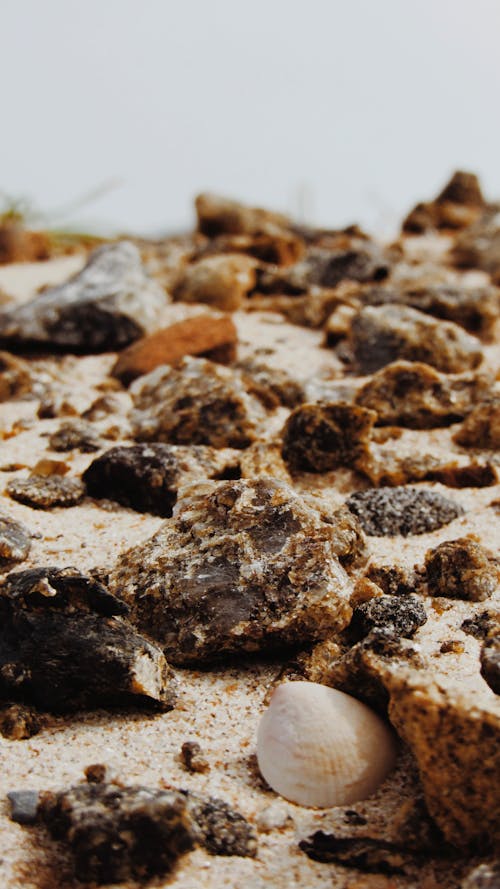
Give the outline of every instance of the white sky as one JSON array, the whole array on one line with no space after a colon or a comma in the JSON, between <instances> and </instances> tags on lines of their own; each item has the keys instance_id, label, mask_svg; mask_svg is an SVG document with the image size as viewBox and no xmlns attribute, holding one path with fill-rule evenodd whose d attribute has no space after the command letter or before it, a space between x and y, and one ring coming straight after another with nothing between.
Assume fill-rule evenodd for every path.
<instances>
[{"instance_id":1,"label":"white sky","mask_svg":"<svg viewBox=\"0 0 500 889\"><path fill-rule=\"evenodd\" d=\"M176 230L192 223L192 198L199 190L210 190L297 214L304 207L307 221L333 225L359 221L371 229L385 230L417 200L432 196L456 167L478 171L488 194L500 198L500 0L218 0L0 0L0 189L15 197L26 196L58 222L54 210L110 181L117 186L69 216L71 222L147 232Z\"/></svg>"}]
</instances>

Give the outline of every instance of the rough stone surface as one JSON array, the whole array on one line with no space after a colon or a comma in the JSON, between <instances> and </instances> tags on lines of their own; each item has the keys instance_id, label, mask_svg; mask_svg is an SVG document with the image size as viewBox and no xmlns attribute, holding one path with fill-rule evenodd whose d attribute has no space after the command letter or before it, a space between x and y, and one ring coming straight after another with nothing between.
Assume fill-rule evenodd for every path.
<instances>
[{"instance_id":1,"label":"rough stone surface","mask_svg":"<svg viewBox=\"0 0 500 889\"><path fill-rule=\"evenodd\" d=\"M31 532L21 523L5 515L0 515L0 568L11 562L20 562L27 558L31 547Z\"/></svg>"},{"instance_id":2,"label":"rough stone surface","mask_svg":"<svg viewBox=\"0 0 500 889\"><path fill-rule=\"evenodd\" d=\"M425 558L425 573L429 595L474 601L482 601L490 597L497 587L500 575L490 555L478 541L468 537L464 537L449 541L446 541L427 551Z\"/></svg>"},{"instance_id":3,"label":"rough stone surface","mask_svg":"<svg viewBox=\"0 0 500 889\"><path fill-rule=\"evenodd\" d=\"M500 633L486 640L481 649L480 662L481 660L481 674L494 693L500 696Z\"/></svg>"},{"instance_id":4,"label":"rough stone surface","mask_svg":"<svg viewBox=\"0 0 500 889\"><path fill-rule=\"evenodd\" d=\"M497 393L482 403L477 405L469 414L455 434L454 441L461 446L466 447L500 450L500 394Z\"/></svg>"},{"instance_id":5,"label":"rough stone surface","mask_svg":"<svg viewBox=\"0 0 500 889\"><path fill-rule=\"evenodd\" d=\"M176 323L140 339L122 351L111 373L127 385L139 376L150 372L162 365L176 366L185 355L210 358L215 352L219 363L228 363L235 358L237 338L236 326L228 316L217 317L207 314L201 314Z\"/></svg>"},{"instance_id":6,"label":"rough stone surface","mask_svg":"<svg viewBox=\"0 0 500 889\"><path fill-rule=\"evenodd\" d=\"M421 601L417 596L410 594L402 597L387 595L380 596L363 603L354 609L352 620L349 629L350 636L357 640L367 636L374 628L386 628L396 636L412 637L415 633L427 620L426 611Z\"/></svg>"},{"instance_id":7,"label":"rough stone surface","mask_svg":"<svg viewBox=\"0 0 500 889\"><path fill-rule=\"evenodd\" d=\"M90 423L80 419L72 419L63 422L49 437L49 445L51 449L57 452L65 452L73 450L78 450L84 453L90 453L98 450L104 446L104 442L95 428Z\"/></svg>"},{"instance_id":8,"label":"rough stone surface","mask_svg":"<svg viewBox=\"0 0 500 889\"><path fill-rule=\"evenodd\" d=\"M32 392L34 384L29 366L26 362L21 359L6 352L0 352L0 402L4 402L26 396Z\"/></svg>"},{"instance_id":9,"label":"rough stone surface","mask_svg":"<svg viewBox=\"0 0 500 889\"><path fill-rule=\"evenodd\" d=\"M153 538L122 555L110 576L110 588L129 603L132 622L161 643L168 658L177 663L193 663L217 659L233 652L254 651L289 644L304 644L345 626L351 617L349 602L353 584L346 569L363 551L363 541L356 521L344 510L325 516L306 497L297 495L287 484L267 477L252 481L214 482L185 489L175 508L173 519L165 523Z\"/></svg>"},{"instance_id":10,"label":"rough stone surface","mask_svg":"<svg viewBox=\"0 0 500 889\"><path fill-rule=\"evenodd\" d=\"M249 207L235 201L210 193L202 193L195 200L199 231L211 238L224 234L245 234L249 235L274 234L290 229L290 221L283 215L259 208Z\"/></svg>"},{"instance_id":11,"label":"rough stone surface","mask_svg":"<svg viewBox=\"0 0 500 889\"><path fill-rule=\"evenodd\" d=\"M473 223L481 213L484 206L484 202L478 178L475 174L462 171L456 171L441 193L432 201L425 203L420 203L411 211L403 222L402 229L404 233L413 234L421 234L434 229L458 229L465 228Z\"/></svg>"},{"instance_id":12,"label":"rough stone surface","mask_svg":"<svg viewBox=\"0 0 500 889\"><path fill-rule=\"evenodd\" d=\"M229 459L224 457L224 453L202 445L182 446L153 442L128 447L120 446L112 448L94 460L82 476L89 495L98 498L108 498L142 512L149 512L169 518L177 498L177 493L180 486L198 479L216 478L230 463Z\"/></svg>"},{"instance_id":13,"label":"rough stone surface","mask_svg":"<svg viewBox=\"0 0 500 889\"><path fill-rule=\"evenodd\" d=\"M23 704L16 703L5 706L0 709L0 734L4 737L10 740L23 740L31 737L40 731L42 724L42 720L39 713L32 708Z\"/></svg>"},{"instance_id":14,"label":"rough stone surface","mask_svg":"<svg viewBox=\"0 0 500 889\"><path fill-rule=\"evenodd\" d=\"M500 280L500 233L499 204L490 207L468 228L458 236L450 252L451 258L454 264L461 268L477 268L490 274L494 282L498 284Z\"/></svg>"},{"instance_id":15,"label":"rough stone surface","mask_svg":"<svg viewBox=\"0 0 500 889\"><path fill-rule=\"evenodd\" d=\"M343 837L318 831L298 844L304 853L314 861L339 864L344 868L351 868L368 873L395 875L404 873L419 861L419 856L410 848L393 843L367 837Z\"/></svg>"},{"instance_id":16,"label":"rough stone surface","mask_svg":"<svg viewBox=\"0 0 500 889\"><path fill-rule=\"evenodd\" d=\"M365 533L372 536L387 536L420 534L435 530L447 524L464 513L463 508L435 491L401 486L403 487L383 487L354 493L348 498L346 505L358 518Z\"/></svg>"},{"instance_id":17,"label":"rough stone surface","mask_svg":"<svg viewBox=\"0 0 500 889\"><path fill-rule=\"evenodd\" d=\"M71 569L40 568L11 573L0 586L0 695L7 698L25 700L43 709L62 712L83 708L95 708L104 704L148 703L162 709L171 709L175 699L171 672L160 649L141 636L125 621L114 616L125 613L126 606L109 593L101 584Z\"/></svg>"},{"instance_id":18,"label":"rough stone surface","mask_svg":"<svg viewBox=\"0 0 500 889\"><path fill-rule=\"evenodd\" d=\"M361 406L376 411L378 425L396 425L416 429L426 429L450 425L461 420L472 411L475 405L484 395L488 388L489 381L484 377L473 374L454 379L439 373L428 365L416 362L397 361L381 369L361 388L356 397L356 403Z\"/></svg>"},{"instance_id":19,"label":"rough stone surface","mask_svg":"<svg viewBox=\"0 0 500 889\"><path fill-rule=\"evenodd\" d=\"M258 358L248 358L238 363L234 366L245 375L246 383L249 390L260 399L267 408L272 409L281 405L293 408L302 402L305 397L302 385L291 377L286 370L270 366Z\"/></svg>"},{"instance_id":20,"label":"rough stone surface","mask_svg":"<svg viewBox=\"0 0 500 889\"><path fill-rule=\"evenodd\" d=\"M188 772L204 773L210 770L209 763L205 756L199 743L192 741L187 741L182 744L181 751L181 758L184 766Z\"/></svg>"},{"instance_id":21,"label":"rough stone surface","mask_svg":"<svg viewBox=\"0 0 500 889\"><path fill-rule=\"evenodd\" d=\"M500 885L500 861L494 861L487 863L483 863L473 869L462 882L460 889L497 889Z\"/></svg>"},{"instance_id":22,"label":"rough stone surface","mask_svg":"<svg viewBox=\"0 0 500 889\"><path fill-rule=\"evenodd\" d=\"M341 403L317 403L302 405L296 408L287 420L282 431L282 456L292 471L324 472L343 466L356 467L363 459L367 459L369 452L370 433L376 419L375 413L362 407Z\"/></svg>"},{"instance_id":23,"label":"rough stone surface","mask_svg":"<svg viewBox=\"0 0 500 889\"><path fill-rule=\"evenodd\" d=\"M188 811L196 826L197 841L211 854L215 855L253 857L257 850L257 843L253 829L242 815L234 810L222 800L212 797L204 798L196 794L188 793Z\"/></svg>"},{"instance_id":24,"label":"rough stone surface","mask_svg":"<svg viewBox=\"0 0 500 889\"><path fill-rule=\"evenodd\" d=\"M79 479L63 477L56 475L50 476L32 475L26 478L11 479L6 486L6 491L11 498L19 502L38 509L49 509L53 507L69 507L78 503L84 495L85 491L83 484Z\"/></svg>"},{"instance_id":25,"label":"rough stone surface","mask_svg":"<svg viewBox=\"0 0 500 889\"><path fill-rule=\"evenodd\" d=\"M339 245L335 248L329 249L318 247L310 248L302 260L281 275L286 291L304 292L313 286L328 288L335 288L342 280L350 280L362 282L381 280L387 277L390 267L388 260L381 249L367 240L352 239L350 244Z\"/></svg>"},{"instance_id":26,"label":"rough stone surface","mask_svg":"<svg viewBox=\"0 0 500 889\"><path fill-rule=\"evenodd\" d=\"M162 288L145 275L137 248L131 243L125 241L98 248L90 257L84 269L64 284L48 289L28 302L0 314L0 341L29 344L46 344L60 349L88 352L118 349L136 339L156 324L167 298Z\"/></svg>"},{"instance_id":27,"label":"rough stone surface","mask_svg":"<svg viewBox=\"0 0 500 889\"><path fill-rule=\"evenodd\" d=\"M36 822L39 802L39 794L37 791L25 790L13 791L7 794L11 807L11 811L10 816L11 820L21 824L32 824Z\"/></svg>"},{"instance_id":28,"label":"rough stone surface","mask_svg":"<svg viewBox=\"0 0 500 889\"><path fill-rule=\"evenodd\" d=\"M255 260L238 253L232 254L226 253L221 255L207 257L187 266L181 279L174 292L174 297L178 300L191 303L205 303L225 311L233 311L239 308L247 294L255 286Z\"/></svg>"},{"instance_id":29,"label":"rough stone surface","mask_svg":"<svg viewBox=\"0 0 500 889\"><path fill-rule=\"evenodd\" d=\"M426 363L445 373L457 373L477 367L483 358L479 341L453 322L439 321L413 308L394 304L363 308L353 319L350 330L350 343L356 363L362 373L372 373L399 359Z\"/></svg>"},{"instance_id":30,"label":"rough stone surface","mask_svg":"<svg viewBox=\"0 0 500 889\"><path fill-rule=\"evenodd\" d=\"M256 432L258 424L264 417L264 409L258 400L247 392L241 374L203 359L186 357L176 368L161 367L136 381L130 389L134 403L131 419L136 439L144 441L160 441L178 444L205 444L218 448L227 447L244 448L257 438Z\"/></svg>"}]
</instances>

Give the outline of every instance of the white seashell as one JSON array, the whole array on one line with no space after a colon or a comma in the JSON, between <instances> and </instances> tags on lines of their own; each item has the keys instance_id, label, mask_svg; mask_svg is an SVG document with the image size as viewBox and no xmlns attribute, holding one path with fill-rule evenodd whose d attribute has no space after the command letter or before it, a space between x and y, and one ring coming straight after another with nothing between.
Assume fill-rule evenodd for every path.
<instances>
[{"instance_id":1,"label":"white seashell","mask_svg":"<svg viewBox=\"0 0 500 889\"><path fill-rule=\"evenodd\" d=\"M384 780L395 764L397 753L395 736L387 725L368 707L354 698L337 690L312 682L298 681L281 684L273 693L270 704L259 724L257 742L257 755L260 771L272 789L293 802L312 807L329 807L352 803L366 798L372 794Z\"/></svg>"}]
</instances>

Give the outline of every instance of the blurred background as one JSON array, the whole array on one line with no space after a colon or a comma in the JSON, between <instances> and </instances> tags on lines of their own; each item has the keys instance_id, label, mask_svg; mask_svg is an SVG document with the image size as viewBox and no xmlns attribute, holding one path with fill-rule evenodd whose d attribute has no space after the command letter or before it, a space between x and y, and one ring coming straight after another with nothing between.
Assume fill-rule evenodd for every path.
<instances>
[{"instance_id":1,"label":"blurred background","mask_svg":"<svg viewBox=\"0 0 500 889\"><path fill-rule=\"evenodd\" d=\"M372 232L391 235L414 202L435 196L456 167L479 173L486 196L500 197L499 129L498 125L500 6L499 0L347 0L254 0L250 4L231 0L2 0L0 32L1 113L0 118L0 199L21 202L37 224L66 225L105 233L129 231L149 235L181 231L193 223L192 197L203 189L293 214L307 223L338 226L357 221Z\"/></svg>"}]
</instances>

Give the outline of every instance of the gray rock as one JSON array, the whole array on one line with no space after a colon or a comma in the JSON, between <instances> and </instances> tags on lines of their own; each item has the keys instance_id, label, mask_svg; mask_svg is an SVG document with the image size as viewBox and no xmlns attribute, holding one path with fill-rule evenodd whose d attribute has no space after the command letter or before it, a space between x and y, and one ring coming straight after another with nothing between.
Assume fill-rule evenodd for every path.
<instances>
[{"instance_id":1,"label":"gray rock","mask_svg":"<svg viewBox=\"0 0 500 889\"><path fill-rule=\"evenodd\" d=\"M28 556L31 546L31 533L24 525L5 515L0 515L0 566L10 562L19 562L24 560Z\"/></svg>"},{"instance_id":2,"label":"gray rock","mask_svg":"<svg viewBox=\"0 0 500 889\"><path fill-rule=\"evenodd\" d=\"M20 791L13 791L8 793L7 797L11 805L11 811L10 816L11 820L21 824L32 824L36 822L39 799L39 791L25 790Z\"/></svg>"},{"instance_id":3,"label":"gray rock","mask_svg":"<svg viewBox=\"0 0 500 889\"><path fill-rule=\"evenodd\" d=\"M399 487L382 487L354 493L345 501L348 508L357 516L365 533L372 536L387 536L419 534L430 532L447 524L462 514L464 510L461 506L443 497L440 493L424 489L401 486Z\"/></svg>"}]
</instances>

